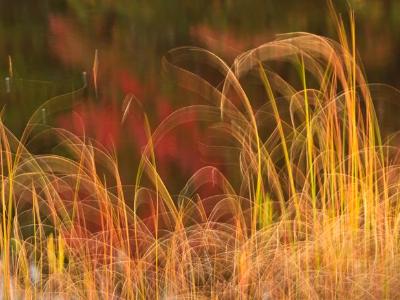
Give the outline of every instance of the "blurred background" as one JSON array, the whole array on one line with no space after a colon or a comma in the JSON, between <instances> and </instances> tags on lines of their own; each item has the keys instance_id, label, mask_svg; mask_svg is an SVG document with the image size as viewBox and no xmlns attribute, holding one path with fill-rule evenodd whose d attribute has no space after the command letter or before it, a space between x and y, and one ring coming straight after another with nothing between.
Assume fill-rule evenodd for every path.
<instances>
[{"instance_id":1,"label":"blurred background","mask_svg":"<svg viewBox=\"0 0 400 300\"><path fill-rule=\"evenodd\" d=\"M241 52L273 39L277 34L289 32L306 31L337 39L336 30L325 1L317 0L300 1L296 0L275 1L271 0L234 1L230 0L197 1L155 0L150 1L74 0L45 1L0 0L0 99L6 124L19 136L29 116L48 98L77 89L87 80L89 86L86 92L78 95L64 111L53 118L44 116L59 126L94 139L108 151L116 151L126 182L132 182L138 157L146 139L143 111L147 113L151 128L155 128L164 118L177 108L189 105L197 101L178 91L172 80L161 74L161 59L170 49L186 45L194 45L209 49L230 63ZM369 82L384 82L400 88L400 0L353 0L348 2L355 11L357 31L357 45ZM161 174L167 178L172 176L175 182L181 182L201 166L211 162L202 158L198 145L202 144L205 132L198 124L189 123L165 137L156 151ZM346 18L349 4L345 1L333 1L338 12ZM134 99L130 112L121 123L121 117L129 99ZM87 79L82 78L83 71L87 72ZM97 76L93 78L93 65Z\"/></svg>"}]
</instances>

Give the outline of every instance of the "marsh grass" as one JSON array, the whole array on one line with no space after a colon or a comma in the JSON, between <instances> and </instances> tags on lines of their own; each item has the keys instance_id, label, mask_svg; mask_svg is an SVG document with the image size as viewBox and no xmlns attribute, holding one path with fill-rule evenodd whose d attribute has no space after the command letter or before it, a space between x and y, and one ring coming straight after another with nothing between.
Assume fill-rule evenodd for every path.
<instances>
[{"instance_id":1,"label":"marsh grass","mask_svg":"<svg viewBox=\"0 0 400 300\"><path fill-rule=\"evenodd\" d=\"M194 105L176 110L153 131L145 118L148 142L142 153L135 181L130 187L122 184L116 155L96 147L87 137L78 137L63 129L39 125L42 108L53 113L63 108L70 94L51 99L33 115L20 139L16 139L3 123L0 127L1 205L1 280L4 298L23 299L118 299L246 299L321 298L334 299L398 298L400 285L399 204L400 186L399 151L394 139L382 137L374 106L374 94L395 96L398 92L384 85L369 87L357 60L354 20L351 14L350 34L346 34L342 21L337 18L340 42L307 33L284 34L273 41L241 54L230 67L211 52L196 48L181 48L170 51L163 60L164 69L186 89L207 99L208 105ZM187 122L203 123L230 143L209 148L227 155L235 166L226 174L211 166L200 169L191 177L177 195L171 194L158 172L156 150L165 135ZM214 84L190 70L188 62L194 57L204 62L225 80ZM29 151L29 146L44 137L53 141L55 154L39 155ZM274 63L289 65L297 76L293 83L271 68ZM258 102L249 98L244 83L246 76L252 79L260 97Z\"/></svg>"}]
</instances>

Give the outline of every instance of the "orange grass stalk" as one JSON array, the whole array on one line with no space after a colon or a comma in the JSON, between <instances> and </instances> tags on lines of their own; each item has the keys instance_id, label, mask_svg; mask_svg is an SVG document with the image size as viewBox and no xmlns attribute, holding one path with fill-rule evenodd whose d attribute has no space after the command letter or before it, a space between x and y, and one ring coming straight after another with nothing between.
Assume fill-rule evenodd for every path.
<instances>
[{"instance_id":1,"label":"orange grass stalk","mask_svg":"<svg viewBox=\"0 0 400 300\"><path fill-rule=\"evenodd\" d=\"M33 115L19 141L1 122L0 126L1 206L1 282L4 298L51 299L57 296L66 299L183 299L396 298L400 297L399 286L400 175L398 147L382 137L374 108L374 94L378 92L399 96L398 91L386 86L372 86L367 84L356 57L355 22L352 13L348 37L342 20L334 15L339 31L340 43L320 36L306 33L287 34L240 55L231 66L207 50L191 47L171 50L163 60L164 70L176 76L177 83L208 100L208 105L193 105L176 110L152 131L146 117L145 125L148 142L142 154L133 186L123 186L116 155L98 148L85 136L79 137L61 128L40 127L41 109L54 113L67 106L71 95L63 95L49 100ZM189 121L207 126L227 144L209 148L224 152L235 166L225 173L212 166L202 167L191 176L177 195L171 194L157 167L156 150L164 136ZM199 58L213 68L224 80L215 85L188 68L191 57ZM42 136L52 136L63 154L38 155L28 150L32 141L39 141ZM247 78L255 80L259 99L251 99ZM277 64L288 66L297 77L278 72L273 68ZM123 122L129 112L130 100L121 116ZM208 185L213 187L213 193L203 194Z\"/></svg>"}]
</instances>

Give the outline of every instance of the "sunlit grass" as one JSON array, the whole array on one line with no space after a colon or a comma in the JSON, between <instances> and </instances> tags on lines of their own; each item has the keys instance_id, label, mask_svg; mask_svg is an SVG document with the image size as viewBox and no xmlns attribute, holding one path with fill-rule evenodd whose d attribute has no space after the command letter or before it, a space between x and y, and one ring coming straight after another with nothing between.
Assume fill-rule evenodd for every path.
<instances>
[{"instance_id":1,"label":"sunlit grass","mask_svg":"<svg viewBox=\"0 0 400 300\"><path fill-rule=\"evenodd\" d=\"M146 117L144 125L149 140L143 151L135 181L131 186L123 186L116 156L97 147L88 139L59 128L43 128L40 124L42 108L54 113L62 108L65 95L51 99L33 115L21 138L17 140L4 124L0 124L1 206L1 282L4 297L18 299L82 299L209 299L356 298L399 298L399 277L400 175L398 147L382 140L374 109L373 96L357 61L354 20L351 15L351 31L347 36L341 19L337 19L340 43L315 35L304 33L287 34L240 55L230 67L210 52L196 48L179 48L168 53L163 62L165 70L172 73L185 88L206 98L210 105L194 105L177 110L152 131ZM218 147L219 151L237 152L234 173L226 174L211 166L200 169L190 178L177 195L171 193L158 171L156 150L165 134L188 122L205 124L232 142L230 147ZM215 85L179 65L194 56L208 64L225 79L219 84ZM39 141L42 135L55 141L55 152L66 155L30 153L28 144ZM297 73L296 82L292 82L268 66L276 61L290 65ZM257 104L248 96L244 82L247 75L256 80L263 102ZM220 191L205 195L201 191L208 186ZM129 112L130 101L121 115L122 123Z\"/></svg>"}]
</instances>

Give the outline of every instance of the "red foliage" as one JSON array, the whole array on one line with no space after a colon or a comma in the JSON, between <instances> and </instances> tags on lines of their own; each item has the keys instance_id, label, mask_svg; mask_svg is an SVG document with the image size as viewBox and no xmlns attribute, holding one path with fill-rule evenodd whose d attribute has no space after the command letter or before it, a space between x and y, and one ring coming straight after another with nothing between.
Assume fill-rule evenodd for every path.
<instances>
[{"instance_id":1,"label":"red foliage","mask_svg":"<svg viewBox=\"0 0 400 300\"><path fill-rule=\"evenodd\" d=\"M71 21L64 17L59 16L55 15L49 15L49 26L51 34L50 42L50 46L54 52L61 60L65 64L70 66L73 65L86 65L87 63L85 58L88 54L91 55L93 51L89 49L84 41L76 29Z\"/></svg>"},{"instance_id":2,"label":"red foliage","mask_svg":"<svg viewBox=\"0 0 400 300\"><path fill-rule=\"evenodd\" d=\"M134 95L138 98L141 99L144 95L144 88L136 77L125 70L120 70L122 71L119 71L117 76L119 84L120 89L126 94L130 94L129 93Z\"/></svg>"},{"instance_id":3,"label":"red foliage","mask_svg":"<svg viewBox=\"0 0 400 300\"><path fill-rule=\"evenodd\" d=\"M120 140L120 134L121 130L120 125L120 114L113 105L96 105L84 104L80 103L75 107L72 114L61 116L58 120L58 125L71 131L79 135L86 135L94 139L108 149L112 149L113 147L118 148Z\"/></svg>"}]
</instances>

